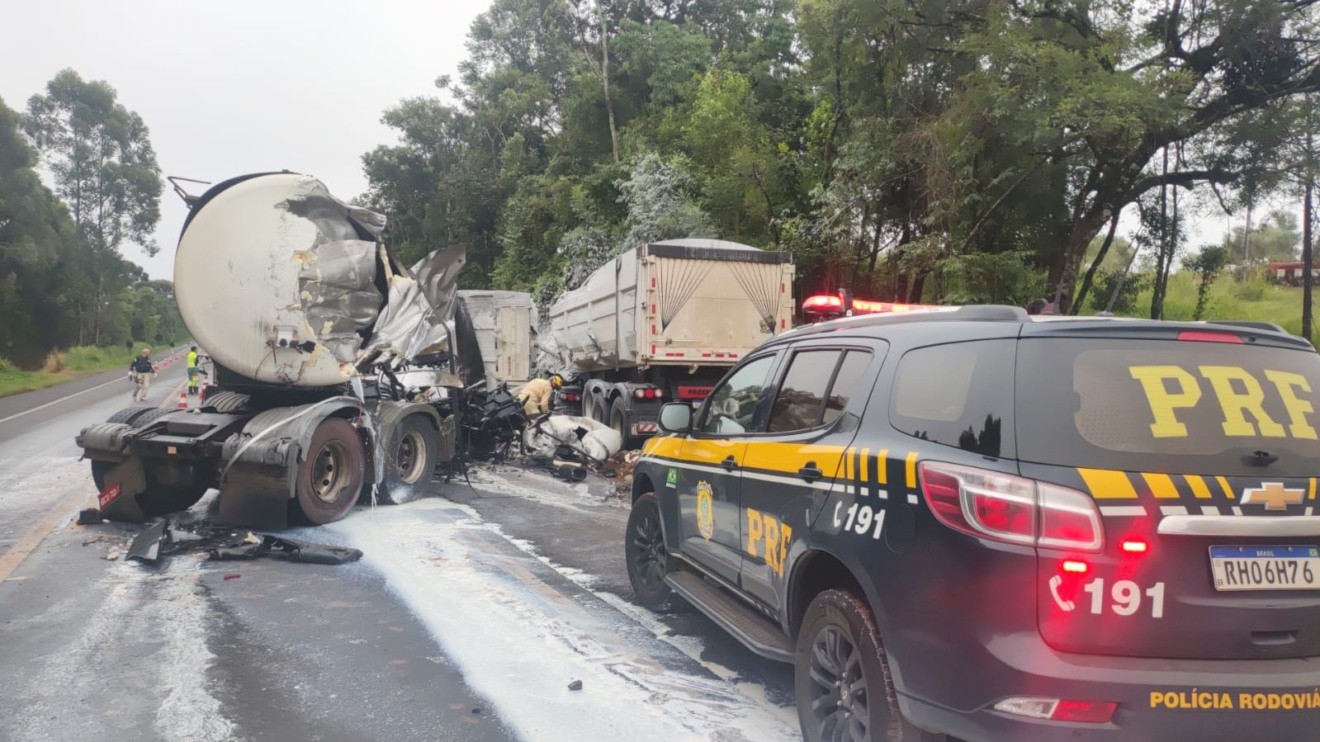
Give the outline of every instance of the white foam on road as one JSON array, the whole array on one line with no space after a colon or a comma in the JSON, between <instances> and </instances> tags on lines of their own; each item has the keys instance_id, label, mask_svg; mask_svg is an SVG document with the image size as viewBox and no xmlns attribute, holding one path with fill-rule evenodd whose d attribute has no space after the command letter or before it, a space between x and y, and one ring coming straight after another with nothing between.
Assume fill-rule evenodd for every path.
<instances>
[{"instance_id":1,"label":"white foam on road","mask_svg":"<svg viewBox=\"0 0 1320 742\"><path fill-rule=\"evenodd\" d=\"M207 673L216 658L207 645L207 600L199 581L201 570L199 557L184 556L171 559L166 569L156 571L135 563L121 562L107 572L100 587L107 590L103 602L65 646L44 658L30 686L34 695L6 724L19 730L19 740L89 739L142 738L143 723L150 723L155 734L168 742L227 742L236 738L233 725L221 713L221 703L210 694Z\"/></svg>"},{"instance_id":2,"label":"white foam on road","mask_svg":"<svg viewBox=\"0 0 1320 742\"><path fill-rule=\"evenodd\" d=\"M626 739L631 742L687 740L751 741L800 740L796 724L785 724L782 716L753 701L729 683L704 673L686 673L667 668L619 635L619 625L600 618L528 571L525 555L504 555L492 545L506 540L470 509L441 500L424 500L405 506L364 511L327 528L365 553L363 561L383 575L391 590L418 616L448 656L458 664L470 686L491 702L505 721L524 739L540 741ZM574 692L566 688L571 680L583 680L583 690Z\"/></svg>"}]
</instances>

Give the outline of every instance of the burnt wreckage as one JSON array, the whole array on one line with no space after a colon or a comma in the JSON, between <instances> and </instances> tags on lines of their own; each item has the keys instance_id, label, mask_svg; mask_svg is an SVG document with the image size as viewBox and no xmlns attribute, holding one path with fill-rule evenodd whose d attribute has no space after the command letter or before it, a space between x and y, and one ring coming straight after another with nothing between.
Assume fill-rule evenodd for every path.
<instances>
[{"instance_id":1,"label":"burnt wreckage","mask_svg":"<svg viewBox=\"0 0 1320 742\"><path fill-rule=\"evenodd\" d=\"M90 463L104 518L135 522L191 507L211 488L219 490L217 524L277 529L293 523L325 524L340 519L361 499L397 504L421 496L437 467L460 470L469 445L492 450L517 434L506 419L486 419L485 381L480 352L461 301L456 300L456 281L466 256L462 245L436 250L408 268L382 239L383 216L336 199L319 180L283 171L242 176L217 184L196 198L177 189L191 207L176 249L174 282L177 304L186 326L214 363L215 379L209 395L196 409L176 410L135 405L83 430L76 439Z\"/></svg>"}]
</instances>

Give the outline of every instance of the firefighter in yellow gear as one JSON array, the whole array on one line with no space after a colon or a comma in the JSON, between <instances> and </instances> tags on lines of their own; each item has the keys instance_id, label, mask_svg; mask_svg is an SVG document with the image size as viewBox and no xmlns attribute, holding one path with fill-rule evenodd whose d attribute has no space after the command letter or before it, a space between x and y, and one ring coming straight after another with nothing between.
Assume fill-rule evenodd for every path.
<instances>
[{"instance_id":1,"label":"firefighter in yellow gear","mask_svg":"<svg viewBox=\"0 0 1320 742\"><path fill-rule=\"evenodd\" d=\"M527 415L532 416L549 412L553 396L553 390L561 388L564 384L562 377L556 374L547 379L543 378L533 379L517 391L515 395Z\"/></svg>"}]
</instances>

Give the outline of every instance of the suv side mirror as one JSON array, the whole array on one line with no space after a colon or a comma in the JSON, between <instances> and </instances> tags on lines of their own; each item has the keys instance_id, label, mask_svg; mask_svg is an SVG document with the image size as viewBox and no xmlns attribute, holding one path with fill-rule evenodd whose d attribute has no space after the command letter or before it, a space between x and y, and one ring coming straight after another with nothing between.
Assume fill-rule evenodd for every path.
<instances>
[{"instance_id":1,"label":"suv side mirror","mask_svg":"<svg viewBox=\"0 0 1320 742\"><path fill-rule=\"evenodd\" d=\"M687 403L667 403L661 407L658 418L658 425L663 432L670 433L680 433L685 434L690 432L692 423L692 408Z\"/></svg>"}]
</instances>

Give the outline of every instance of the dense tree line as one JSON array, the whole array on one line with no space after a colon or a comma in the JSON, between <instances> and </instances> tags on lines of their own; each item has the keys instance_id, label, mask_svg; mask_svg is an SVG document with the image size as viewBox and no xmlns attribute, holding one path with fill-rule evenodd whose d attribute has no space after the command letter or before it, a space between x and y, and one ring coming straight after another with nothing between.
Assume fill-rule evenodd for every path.
<instances>
[{"instance_id":1,"label":"dense tree line","mask_svg":"<svg viewBox=\"0 0 1320 742\"><path fill-rule=\"evenodd\" d=\"M1310 123L1309 95L1320 88L1315 8L1310 0L797 0L495 0L470 28L467 57L456 79L437 79L441 93L402 101L383 116L401 140L363 156L370 187L364 201L390 214L392 238L410 258L438 245L463 241L469 248L468 285L533 290L544 303L611 255L652 237L708 235L795 253L802 292L848 287L857 294L898 300L1023 302L1047 294L1067 308L1115 279L1103 272L1123 212L1142 220L1138 246L1153 257L1150 277L1159 287L1187 250L1188 190L1236 212L1281 189L1295 189L1311 158L1298 133Z\"/></svg>"},{"instance_id":2,"label":"dense tree line","mask_svg":"<svg viewBox=\"0 0 1320 742\"><path fill-rule=\"evenodd\" d=\"M160 176L144 121L117 102L115 91L105 82L83 80L72 70L64 70L49 83L45 92L32 97L25 113L16 112L0 100L0 318L0 357L24 366L37 367L51 350L79 345L121 346L135 341L154 344L174 343L186 337L169 281L150 281L141 268L123 257L122 251L131 244L154 253L151 235L159 219ZM36 169L45 165L55 189L44 187Z\"/></svg>"}]
</instances>

